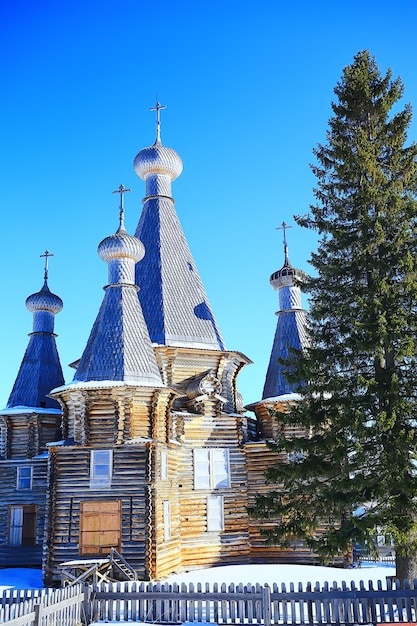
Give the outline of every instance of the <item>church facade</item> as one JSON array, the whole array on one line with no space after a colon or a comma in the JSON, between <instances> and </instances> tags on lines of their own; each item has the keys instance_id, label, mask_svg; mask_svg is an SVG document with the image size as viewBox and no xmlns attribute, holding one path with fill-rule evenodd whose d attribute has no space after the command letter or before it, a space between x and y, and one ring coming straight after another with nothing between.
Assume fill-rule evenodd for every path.
<instances>
[{"instance_id":1,"label":"church facade","mask_svg":"<svg viewBox=\"0 0 417 626\"><path fill-rule=\"evenodd\" d=\"M278 362L289 346L303 341L303 315L300 292L293 279L297 271L290 266L285 242L285 265L270 282L279 291L281 308L262 400L248 408L255 412L256 430L237 390L237 375L250 361L243 353L227 350L175 210L170 187L183 170L180 155L160 142L160 106L158 102L155 144L140 151L134 161L134 170L147 186L142 213L134 236L124 228L124 196L129 190L120 185L119 222L115 233L98 244L98 255L107 264L108 278L102 303L72 381L65 385L55 343L54 320L63 303L48 287L48 252L46 256L44 287L25 301L34 318L33 332L6 408L0 412L0 556L10 564L42 565L46 585L59 581L59 567L65 561L106 556L112 547L117 549L143 579L159 579L175 571L227 563L308 561L312 556L304 550L291 553L265 544L259 521L250 518L247 511L256 494L266 488L262 471L276 460L265 444L279 426L269 410L283 410L292 397Z\"/></svg>"}]
</instances>

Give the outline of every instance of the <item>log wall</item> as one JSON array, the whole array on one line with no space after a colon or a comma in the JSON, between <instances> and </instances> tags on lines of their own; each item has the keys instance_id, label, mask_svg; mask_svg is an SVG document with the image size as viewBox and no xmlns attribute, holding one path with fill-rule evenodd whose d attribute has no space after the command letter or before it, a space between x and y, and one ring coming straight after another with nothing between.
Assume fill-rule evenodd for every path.
<instances>
[{"instance_id":1,"label":"log wall","mask_svg":"<svg viewBox=\"0 0 417 626\"><path fill-rule=\"evenodd\" d=\"M41 566L42 549L44 534L45 513L47 482L47 457L38 459L0 461L1 478L0 483L0 563L6 563L12 566ZM17 505L36 505L36 537L34 546L9 546L10 504ZM23 466L33 466L33 472L32 489L17 489L17 468Z\"/></svg>"},{"instance_id":2,"label":"log wall","mask_svg":"<svg viewBox=\"0 0 417 626\"><path fill-rule=\"evenodd\" d=\"M80 559L79 531L80 527L80 502L87 501L120 500L122 513L121 550L123 556L138 572L141 577L147 578L147 558L148 502L147 479L148 447L144 445L118 446L113 448L113 473L110 489L90 488L90 448L78 446L68 446L56 447L51 450L51 474L54 478L50 495L51 520L47 529L44 567L46 580L50 583L59 580L59 564L66 561Z\"/></svg>"}]
</instances>

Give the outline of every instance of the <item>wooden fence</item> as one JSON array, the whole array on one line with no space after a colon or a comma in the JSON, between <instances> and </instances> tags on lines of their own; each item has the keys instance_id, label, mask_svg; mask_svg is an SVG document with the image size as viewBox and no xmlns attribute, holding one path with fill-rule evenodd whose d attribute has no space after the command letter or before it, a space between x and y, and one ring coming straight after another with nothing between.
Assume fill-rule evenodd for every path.
<instances>
[{"instance_id":1,"label":"wooden fence","mask_svg":"<svg viewBox=\"0 0 417 626\"><path fill-rule=\"evenodd\" d=\"M384 587L380 581L375 588L370 581L367 587L363 582L359 586L343 584L303 585L269 585L183 584L140 583L136 582L106 583L90 586L75 585L56 590L51 589L31 592L6 591L0 602L0 622L12 626L75 626L109 622L147 622L151 624L180 624L186 622L225 624L241 624L270 626L279 625L367 625L417 622L417 580L410 586L406 581L402 588L397 580L392 582L388 579Z\"/></svg>"},{"instance_id":2,"label":"wooden fence","mask_svg":"<svg viewBox=\"0 0 417 626\"><path fill-rule=\"evenodd\" d=\"M89 605L85 603L91 593L82 584L61 589L25 590L5 590L0 600L0 623L4 623L8 626L75 626L90 623L89 614L86 620L86 610L89 611Z\"/></svg>"},{"instance_id":3,"label":"wooden fence","mask_svg":"<svg viewBox=\"0 0 417 626\"><path fill-rule=\"evenodd\" d=\"M98 585L92 590L91 603L92 617L96 622L123 621L178 624L186 622L207 622L217 624L262 624L266 626L276 625L368 624L417 621L417 580L411 587L406 581L402 589L398 581L387 580L385 589L380 581L375 589L370 581L368 588L362 583L357 587L354 583L330 586L327 582L324 586L308 584L304 590L302 584L285 586L252 585L182 584L116 583Z\"/></svg>"}]
</instances>

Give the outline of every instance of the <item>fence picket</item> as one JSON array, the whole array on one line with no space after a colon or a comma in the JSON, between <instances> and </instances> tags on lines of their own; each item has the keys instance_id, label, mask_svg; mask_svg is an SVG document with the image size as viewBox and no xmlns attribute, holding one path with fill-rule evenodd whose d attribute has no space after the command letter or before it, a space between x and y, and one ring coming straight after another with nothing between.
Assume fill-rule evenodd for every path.
<instances>
[{"instance_id":1,"label":"fence picket","mask_svg":"<svg viewBox=\"0 0 417 626\"><path fill-rule=\"evenodd\" d=\"M215 623L219 623L219 602L218 600L213 602L213 619ZM218 584L214 582L213 587L213 592L218 595Z\"/></svg>"}]
</instances>

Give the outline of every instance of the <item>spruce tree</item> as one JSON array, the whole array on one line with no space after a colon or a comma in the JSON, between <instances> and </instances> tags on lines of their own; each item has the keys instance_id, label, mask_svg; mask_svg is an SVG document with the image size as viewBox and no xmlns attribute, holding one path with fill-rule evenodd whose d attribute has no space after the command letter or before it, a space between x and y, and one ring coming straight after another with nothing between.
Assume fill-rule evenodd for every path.
<instances>
[{"instance_id":1,"label":"spruce tree","mask_svg":"<svg viewBox=\"0 0 417 626\"><path fill-rule=\"evenodd\" d=\"M314 270L302 288L309 294L310 310L308 320L309 348L292 356L288 368L290 381L299 383L300 401L289 407L287 414L276 414L284 427L282 437L273 444L281 459L267 473L267 480L282 487L259 498L252 512L259 517L280 519L269 536L275 542L288 545L294 537L303 540L325 561L347 553L355 542L370 545L377 534L388 534L394 538L398 578L417 578L417 200L417 145L405 146L411 119L411 106L400 107L404 86L399 78L393 80L391 70L383 76L369 51L360 51L344 72L334 91L336 95L325 143L314 150L316 161L312 168L317 180L314 192L316 201L308 215L296 217L297 224L319 233L319 246L309 259ZM292 438L285 435L285 426L298 428L302 435Z\"/></svg>"}]
</instances>

